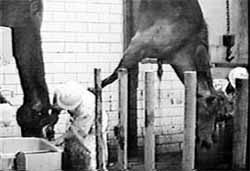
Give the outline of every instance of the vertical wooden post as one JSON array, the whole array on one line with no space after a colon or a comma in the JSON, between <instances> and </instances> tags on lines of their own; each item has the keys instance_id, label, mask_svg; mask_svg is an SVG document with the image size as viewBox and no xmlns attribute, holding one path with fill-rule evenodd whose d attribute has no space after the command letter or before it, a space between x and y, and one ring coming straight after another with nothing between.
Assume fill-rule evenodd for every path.
<instances>
[{"instance_id":1,"label":"vertical wooden post","mask_svg":"<svg viewBox=\"0 0 250 171\"><path fill-rule=\"evenodd\" d=\"M185 95L185 104L184 125L184 135L183 150L182 163L183 171L191 171L195 169L195 142L196 122L196 106L197 80L197 76L196 72L192 71L188 71L184 73Z\"/></svg>"},{"instance_id":2,"label":"vertical wooden post","mask_svg":"<svg viewBox=\"0 0 250 171\"><path fill-rule=\"evenodd\" d=\"M246 160L247 144L248 116L248 80L246 79L236 79L236 103L235 107L236 107L235 111L234 120L234 129L233 134L234 132L233 145L233 160L232 164L234 169L245 169L246 167Z\"/></svg>"},{"instance_id":3,"label":"vertical wooden post","mask_svg":"<svg viewBox=\"0 0 250 171\"><path fill-rule=\"evenodd\" d=\"M232 33L235 34L235 44L233 48L233 54L236 58L233 62L239 63L243 63L248 64L248 72L250 68L249 47L249 32L248 28L249 20L248 22L249 10L249 0L239 0L233 1L235 0L231 1L230 0L231 8L231 21ZM249 158L250 151L250 147L249 149L250 143L250 139L248 135L247 152L246 156L248 171L250 168L250 156ZM234 156L233 160L239 160L238 157ZM239 167L237 165L240 163L235 163L235 167ZM244 103L248 102L247 101L243 102L243 100L241 101ZM236 151L235 151L235 153L241 153ZM234 134L236 135L235 131ZM232 163L237 162L235 161ZM235 113L238 114L238 113L239 112Z\"/></svg>"},{"instance_id":4,"label":"vertical wooden post","mask_svg":"<svg viewBox=\"0 0 250 171\"><path fill-rule=\"evenodd\" d=\"M154 77L154 73L152 72L146 72L145 75L145 136L144 143L145 141L144 148L144 161L145 171L154 171L155 169L155 143L154 126L155 106L156 98L155 94Z\"/></svg>"},{"instance_id":5,"label":"vertical wooden post","mask_svg":"<svg viewBox=\"0 0 250 171\"><path fill-rule=\"evenodd\" d=\"M248 94L248 127L247 142L247 160L246 165L248 166L246 166L249 171L250 169L250 112L249 108L250 110L250 103L249 105L250 98L249 100L250 95L249 97L249 91ZM248 59L248 72L250 69L250 59ZM250 84L250 80L248 78L248 85Z\"/></svg>"},{"instance_id":6,"label":"vertical wooden post","mask_svg":"<svg viewBox=\"0 0 250 171\"><path fill-rule=\"evenodd\" d=\"M133 131L138 129L137 128L137 97L138 77L138 65L132 69L128 69L128 100L129 98L128 105L128 148L129 150L127 155L132 156L136 155L137 151L137 131ZM137 3L137 0L122 0L123 4L123 52L127 49L134 34L134 11L133 7L135 2Z\"/></svg>"},{"instance_id":7,"label":"vertical wooden post","mask_svg":"<svg viewBox=\"0 0 250 171\"><path fill-rule=\"evenodd\" d=\"M96 161L97 167L96 165L98 171L104 171L106 170L104 155L105 152L103 151L105 150L104 145L104 141L102 133L102 97L101 78L101 69L94 69L94 77L95 93L95 124L96 142Z\"/></svg>"},{"instance_id":8,"label":"vertical wooden post","mask_svg":"<svg viewBox=\"0 0 250 171\"><path fill-rule=\"evenodd\" d=\"M119 121L120 135L119 133L120 142L118 146L118 162L119 164L122 168L122 170L127 170L128 168L128 156L127 151L128 129L127 125L128 127L128 74L126 69L122 68L118 70L119 86Z\"/></svg>"}]
</instances>

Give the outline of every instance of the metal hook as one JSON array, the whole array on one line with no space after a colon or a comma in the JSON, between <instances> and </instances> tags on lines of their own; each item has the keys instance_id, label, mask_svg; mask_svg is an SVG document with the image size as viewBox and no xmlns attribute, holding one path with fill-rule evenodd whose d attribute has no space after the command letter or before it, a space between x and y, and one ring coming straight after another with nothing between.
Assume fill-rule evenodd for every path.
<instances>
[{"instance_id":1,"label":"metal hook","mask_svg":"<svg viewBox=\"0 0 250 171\"><path fill-rule=\"evenodd\" d=\"M231 62L235 57L236 56L231 56L232 52L231 47L227 47L226 54L226 60L227 62Z\"/></svg>"}]
</instances>

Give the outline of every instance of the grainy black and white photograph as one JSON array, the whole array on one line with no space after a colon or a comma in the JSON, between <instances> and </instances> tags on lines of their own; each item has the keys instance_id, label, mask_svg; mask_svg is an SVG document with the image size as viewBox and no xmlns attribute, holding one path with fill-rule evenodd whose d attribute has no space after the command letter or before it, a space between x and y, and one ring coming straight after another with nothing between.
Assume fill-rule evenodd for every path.
<instances>
[{"instance_id":1,"label":"grainy black and white photograph","mask_svg":"<svg viewBox=\"0 0 250 171\"><path fill-rule=\"evenodd\" d=\"M249 45L248 24L248 0L0 0L0 171L246 171L250 170L249 147L250 118L249 113L248 49Z\"/></svg>"}]
</instances>

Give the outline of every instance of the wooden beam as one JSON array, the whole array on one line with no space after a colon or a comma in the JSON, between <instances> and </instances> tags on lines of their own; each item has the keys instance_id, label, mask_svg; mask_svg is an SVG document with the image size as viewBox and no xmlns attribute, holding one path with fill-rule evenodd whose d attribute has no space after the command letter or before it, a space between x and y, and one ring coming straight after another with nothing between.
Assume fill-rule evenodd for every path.
<instances>
[{"instance_id":1,"label":"wooden beam","mask_svg":"<svg viewBox=\"0 0 250 171\"><path fill-rule=\"evenodd\" d=\"M196 109L197 81L197 76L196 72L192 71L188 71L184 73L185 95L185 103L184 124L184 135L183 150L182 163L183 171L193 171L195 168L195 140L196 134L195 136L196 128Z\"/></svg>"},{"instance_id":2,"label":"wooden beam","mask_svg":"<svg viewBox=\"0 0 250 171\"><path fill-rule=\"evenodd\" d=\"M237 79L236 82L236 103L235 107L236 107L235 111L234 120L234 129L233 134L234 132L233 139L233 160L232 164L234 169L245 169L246 167L246 160L247 144L248 116L248 80L246 79Z\"/></svg>"},{"instance_id":3,"label":"wooden beam","mask_svg":"<svg viewBox=\"0 0 250 171\"><path fill-rule=\"evenodd\" d=\"M128 146L127 144L128 140L128 127L127 129L128 123L128 74L126 69L122 68L118 70L119 88L119 131L119 137L120 141L118 147L118 162L121 167L122 170L127 170L128 168L128 156L127 152Z\"/></svg>"},{"instance_id":4,"label":"wooden beam","mask_svg":"<svg viewBox=\"0 0 250 171\"><path fill-rule=\"evenodd\" d=\"M248 128L247 143L247 160L246 165L247 163L247 169L250 170L250 105L249 101L250 101L249 91L248 92ZM248 71L250 71L250 65L248 65ZM250 81L248 78L248 85L250 85ZM249 86L248 89L249 90Z\"/></svg>"},{"instance_id":5,"label":"wooden beam","mask_svg":"<svg viewBox=\"0 0 250 171\"><path fill-rule=\"evenodd\" d=\"M155 109L155 105L156 99L154 81L155 83L154 77L154 73L152 72L146 72L145 75L145 130L144 149L144 161L145 171L154 171L155 169L155 142L154 125Z\"/></svg>"},{"instance_id":6,"label":"wooden beam","mask_svg":"<svg viewBox=\"0 0 250 171\"><path fill-rule=\"evenodd\" d=\"M128 100L129 98L128 105L129 114L128 117L128 145L129 149L128 154L129 156L133 156L137 154L137 131L133 131L138 129L137 128L137 97L138 77L138 64L135 68L128 70ZM138 0L123 0L123 50L125 51L129 45L132 38L134 34L134 9L133 7L134 3L138 3Z\"/></svg>"},{"instance_id":7,"label":"wooden beam","mask_svg":"<svg viewBox=\"0 0 250 171\"><path fill-rule=\"evenodd\" d=\"M102 132L103 128L102 127L102 105L102 97L101 78L101 69L94 69L94 76L95 94L95 124L96 142L96 161L97 167L96 165L98 171L105 171L106 165L104 155L105 154L104 139Z\"/></svg>"}]
</instances>

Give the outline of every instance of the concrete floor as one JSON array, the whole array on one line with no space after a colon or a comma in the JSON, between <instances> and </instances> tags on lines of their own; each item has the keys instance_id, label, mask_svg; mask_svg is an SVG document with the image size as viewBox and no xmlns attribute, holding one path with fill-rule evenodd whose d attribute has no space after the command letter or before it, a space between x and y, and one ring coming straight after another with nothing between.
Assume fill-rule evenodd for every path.
<instances>
[{"instance_id":1,"label":"concrete floor","mask_svg":"<svg viewBox=\"0 0 250 171\"><path fill-rule=\"evenodd\" d=\"M156 159L156 170L159 171L180 171L181 169L181 154L179 153L169 153L171 154L163 155L158 155ZM144 171L144 167L143 160L142 158L132 158L130 159L129 160L129 171ZM115 171L119 170L115 165L109 168L110 171Z\"/></svg>"},{"instance_id":2,"label":"concrete floor","mask_svg":"<svg viewBox=\"0 0 250 171\"><path fill-rule=\"evenodd\" d=\"M167 153L169 154L159 155L157 156L156 161L156 170L159 171L181 171L182 169L181 164L182 160L181 153ZM209 168L209 164L201 166L196 170L203 171L231 171L230 167L230 163L226 163L218 161L219 164L216 165ZM129 160L129 171L145 171L144 167L143 160L142 158L132 158L130 159ZM109 167L109 171L116 171L121 170L114 165L115 166ZM239 171L248 171L246 170L236 170Z\"/></svg>"}]
</instances>

